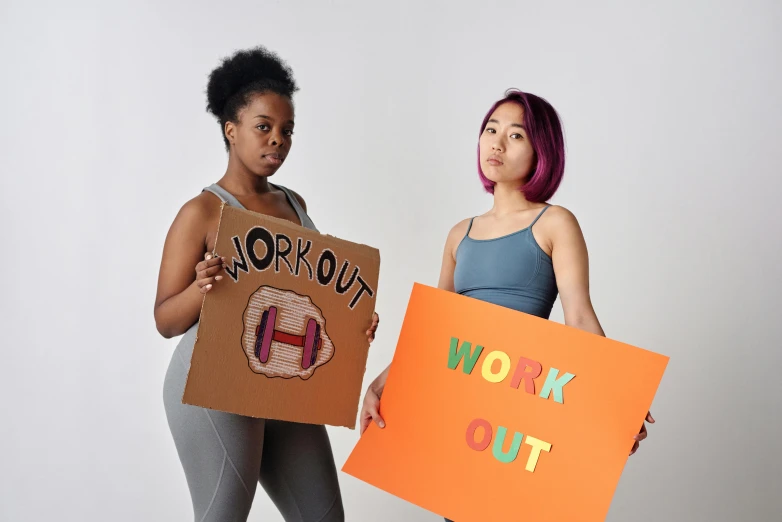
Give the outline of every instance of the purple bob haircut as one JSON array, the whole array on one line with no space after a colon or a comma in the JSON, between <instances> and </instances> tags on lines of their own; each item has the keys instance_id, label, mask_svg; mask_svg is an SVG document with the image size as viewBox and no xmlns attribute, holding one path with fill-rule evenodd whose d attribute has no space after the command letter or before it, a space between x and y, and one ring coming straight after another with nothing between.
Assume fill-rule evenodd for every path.
<instances>
[{"instance_id":1,"label":"purple bob haircut","mask_svg":"<svg viewBox=\"0 0 782 522\"><path fill-rule=\"evenodd\" d=\"M563 131L557 112L546 100L535 95L510 88L505 94L505 97L494 104L484 118L479 137L484 131L488 121L497 107L505 103L516 103L524 109L524 125L536 158L533 171L521 189L528 201L535 202L544 202L551 198L558 188L563 176L565 164L565 153ZM482 171L480 161L480 145L478 151L478 171L480 179L486 191L493 194L495 183L487 178Z\"/></svg>"}]
</instances>

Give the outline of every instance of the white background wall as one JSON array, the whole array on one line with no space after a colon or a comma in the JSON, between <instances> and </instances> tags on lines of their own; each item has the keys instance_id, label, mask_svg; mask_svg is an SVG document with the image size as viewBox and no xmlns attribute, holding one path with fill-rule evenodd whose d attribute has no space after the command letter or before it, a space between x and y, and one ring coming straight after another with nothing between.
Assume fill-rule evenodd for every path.
<instances>
[{"instance_id":1,"label":"white background wall","mask_svg":"<svg viewBox=\"0 0 782 522\"><path fill-rule=\"evenodd\" d=\"M489 105L511 85L544 96L558 108L565 124L569 154L565 181L553 202L569 207L580 219L590 250L593 301L608 336L671 356L671 361L652 410L658 421L623 473L609 516L609 521L770 521L782 518L781 382L780 164L782 160L782 3L773 1L418 2L91 2L2 2L0 6L1 100L0 168L5 277L1 302L0 428L0 519L9 521L58 520L91 521L188 520L192 510L186 484L166 422L161 399L162 378L175 343L156 334L152 312L158 265L165 233L180 205L223 174L226 160L218 126L204 110L206 76L222 57L244 47L267 44L290 63L300 84L294 152L275 180L302 193L320 230L380 248L383 257L378 308L383 324L370 353L365 385L390 361L412 282L436 285L444 237L457 220L483 212L492 204L478 183L474 164L478 126ZM438 517L340 473L348 520L433 521ZM329 429L339 467L358 438L356 431ZM282 520L259 487L251 521ZM558 303L552 319L563 320Z\"/></svg>"}]
</instances>

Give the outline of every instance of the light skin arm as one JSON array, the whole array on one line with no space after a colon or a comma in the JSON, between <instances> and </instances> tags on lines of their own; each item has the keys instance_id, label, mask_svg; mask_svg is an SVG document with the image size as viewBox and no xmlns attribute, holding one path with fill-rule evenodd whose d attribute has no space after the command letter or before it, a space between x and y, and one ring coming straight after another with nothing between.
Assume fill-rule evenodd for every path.
<instances>
[{"instance_id":1,"label":"light skin arm","mask_svg":"<svg viewBox=\"0 0 782 522\"><path fill-rule=\"evenodd\" d=\"M590 297L588 252L581 228L572 213L560 207L556 207L549 210L551 214L545 224L551 239L552 251L551 255L564 314L565 324L601 336L606 336L595 313ZM631 455L638 449L639 443L647 437L646 426L644 422L641 429L634 438L635 442L630 454ZM655 422L649 411L645 420L651 423Z\"/></svg>"}]
</instances>

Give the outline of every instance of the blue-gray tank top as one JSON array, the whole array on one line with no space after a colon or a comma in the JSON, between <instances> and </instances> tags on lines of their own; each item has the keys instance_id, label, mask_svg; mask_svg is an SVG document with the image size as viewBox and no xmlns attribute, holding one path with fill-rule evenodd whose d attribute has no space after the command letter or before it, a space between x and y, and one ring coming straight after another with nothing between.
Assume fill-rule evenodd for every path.
<instances>
[{"instance_id":1,"label":"blue-gray tank top","mask_svg":"<svg viewBox=\"0 0 782 522\"><path fill-rule=\"evenodd\" d=\"M467 232L457 248L454 278L454 286L457 293L540 317L548 319L558 294L552 259L539 246L532 233L532 227L549 207L547 204L527 228L501 237L484 240L477 240L469 237L474 217L470 222Z\"/></svg>"}]
</instances>

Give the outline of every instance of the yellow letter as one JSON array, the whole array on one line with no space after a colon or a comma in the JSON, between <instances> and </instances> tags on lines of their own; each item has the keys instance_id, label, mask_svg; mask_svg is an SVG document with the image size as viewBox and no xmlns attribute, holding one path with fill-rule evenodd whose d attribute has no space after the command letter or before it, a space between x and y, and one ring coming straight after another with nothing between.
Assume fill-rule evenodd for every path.
<instances>
[{"instance_id":1,"label":"yellow letter","mask_svg":"<svg viewBox=\"0 0 782 522\"><path fill-rule=\"evenodd\" d=\"M541 450L549 452L551 448L551 444L527 435L524 443L533 446L525 468L528 472L534 472Z\"/></svg>"},{"instance_id":2,"label":"yellow letter","mask_svg":"<svg viewBox=\"0 0 782 522\"><path fill-rule=\"evenodd\" d=\"M488 382L495 383L501 382L509 373L511 364L509 356L505 353L500 351L493 351L488 354L484 360L482 368L482 375ZM492 373L492 365L495 360L499 360L501 363L500 371L496 374Z\"/></svg>"}]
</instances>

